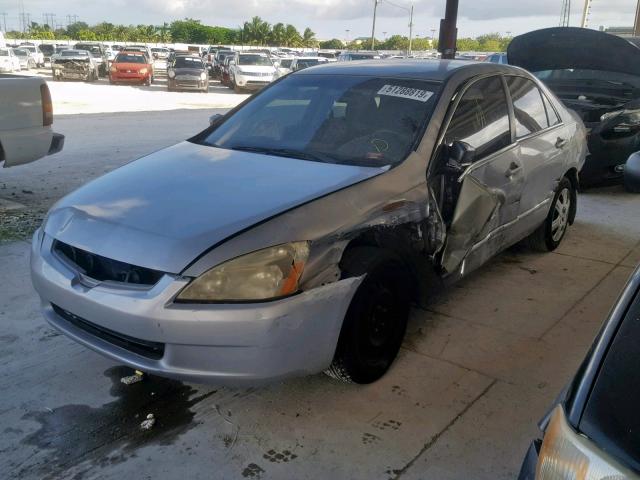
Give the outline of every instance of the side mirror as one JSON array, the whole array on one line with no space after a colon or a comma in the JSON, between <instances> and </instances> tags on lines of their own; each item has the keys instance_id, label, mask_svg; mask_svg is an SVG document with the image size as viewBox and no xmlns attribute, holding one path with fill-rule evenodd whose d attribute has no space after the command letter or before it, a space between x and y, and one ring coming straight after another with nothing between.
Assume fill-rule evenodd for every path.
<instances>
[{"instance_id":1,"label":"side mirror","mask_svg":"<svg viewBox=\"0 0 640 480\"><path fill-rule=\"evenodd\" d=\"M456 140L448 148L448 156L446 164L447 168L455 172L461 172L471 165L475 159L475 149L470 145L468 143Z\"/></svg>"},{"instance_id":2,"label":"side mirror","mask_svg":"<svg viewBox=\"0 0 640 480\"><path fill-rule=\"evenodd\" d=\"M223 117L223 115L218 113L216 114L214 114L209 117L209 123L211 127L220 123Z\"/></svg>"}]
</instances>

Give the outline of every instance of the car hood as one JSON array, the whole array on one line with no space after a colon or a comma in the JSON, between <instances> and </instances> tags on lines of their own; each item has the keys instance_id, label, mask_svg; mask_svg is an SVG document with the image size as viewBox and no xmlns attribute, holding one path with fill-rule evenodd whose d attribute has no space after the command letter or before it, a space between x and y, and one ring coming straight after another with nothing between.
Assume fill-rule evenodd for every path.
<instances>
[{"instance_id":1,"label":"car hood","mask_svg":"<svg viewBox=\"0 0 640 480\"><path fill-rule=\"evenodd\" d=\"M45 233L61 241L90 252L127 263L170 273L179 273L201 253L231 236L280 213L332 192L383 173L383 169L329 164L229 150L183 142L135 161L89 183L62 199L49 212L45 225Z\"/></svg>"},{"instance_id":2,"label":"car hood","mask_svg":"<svg viewBox=\"0 0 640 480\"><path fill-rule=\"evenodd\" d=\"M526 69L533 72L548 70L571 69L580 69L599 70L622 73L640 76L640 48L620 37L594 30L571 27L557 27L538 30L515 37L510 44L507 51L509 63Z\"/></svg>"}]
</instances>

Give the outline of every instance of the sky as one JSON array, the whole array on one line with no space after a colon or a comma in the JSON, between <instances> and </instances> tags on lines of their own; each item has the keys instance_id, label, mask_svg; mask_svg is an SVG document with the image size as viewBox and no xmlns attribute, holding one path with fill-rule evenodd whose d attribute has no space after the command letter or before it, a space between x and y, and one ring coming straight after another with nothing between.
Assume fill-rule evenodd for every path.
<instances>
[{"instance_id":1,"label":"sky","mask_svg":"<svg viewBox=\"0 0 640 480\"><path fill-rule=\"evenodd\" d=\"M309 26L319 39L338 38L344 40L370 36L374 0L245 0L238 2L227 0L0 0L0 29L4 29L2 13L6 13L7 30L18 29L21 3L32 21L43 23L43 14L54 13L56 23L67 24L67 15L76 15L77 19L91 24L103 21L127 24L160 24L187 17L199 19L205 24L236 28L256 14L271 23L291 23L301 30ZM458 27L460 38L494 32L515 35L540 28L558 26L562 0L460 0ZM381 0L378 6L376 37L382 38L397 34L408 35L409 14L407 8L414 3L414 36L431 37L433 29L438 29L439 20L444 14L445 0ZM631 26L634 20L636 0L593 0L589 28L604 26ZM571 26L579 26L584 2L580 0L572 0Z\"/></svg>"}]
</instances>

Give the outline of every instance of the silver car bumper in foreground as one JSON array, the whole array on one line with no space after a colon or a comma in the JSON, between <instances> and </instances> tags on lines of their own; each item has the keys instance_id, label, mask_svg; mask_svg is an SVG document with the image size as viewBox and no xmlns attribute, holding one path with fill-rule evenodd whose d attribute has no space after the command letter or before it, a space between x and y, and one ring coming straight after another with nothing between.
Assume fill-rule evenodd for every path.
<instances>
[{"instance_id":1,"label":"silver car bumper in foreground","mask_svg":"<svg viewBox=\"0 0 640 480\"><path fill-rule=\"evenodd\" d=\"M332 359L345 313L362 277L343 280L276 301L257 303L229 304L176 304L171 301L187 282L186 278L165 274L157 284L148 289L125 288L121 285L104 283L92 288L84 287L76 273L51 252L52 238L38 231L33 237L31 257L32 281L41 298L44 316L55 327L71 338L108 357L145 372L195 382L229 385L254 385L293 376L317 373L328 367Z\"/></svg>"}]
</instances>

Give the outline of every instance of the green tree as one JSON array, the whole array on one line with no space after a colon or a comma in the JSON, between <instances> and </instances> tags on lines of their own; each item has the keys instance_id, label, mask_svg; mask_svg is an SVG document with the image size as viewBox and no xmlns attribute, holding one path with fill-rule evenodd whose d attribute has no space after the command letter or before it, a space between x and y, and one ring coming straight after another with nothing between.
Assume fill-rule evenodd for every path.
<instances>
[{"instance_id":1,"label":"green tree","mask_svg":"<svg viewBox=\"0 0 640 480\"><path fill-rule=\"evenodd\" d=\"M312 48L317 46L318 42L315 36L315 32L313 32L310 28L306 27L303 33L301 42L304 47Z\"/></svg>"},{"instance_id":2,"label":"green tree","mask_svg":"<svg viewBox=\"0 0 640 480\"><path fill-rule=\"evenodd\" d=\"M80 39L79 35L80 31L88 31L90 28L88 24L84 22L76 22L68 25L66 30L69 37L73 39Z\"/></svg>"},{"instance_id":3,"label":"green tree","mask_svg":"<svg viewBox=\"0 0 640 480\"><path fill-rule=\"evenodd\" d=\"M480 42L478 40L470 38L462 38L457 40L456 47L458 51L476 51L481 50Z\"/></svg>"},{"instance_id":4,"label":"green tree","mask_svg":"<svg viewBox=\"0 0 640 480\"><path fill-rule=\"evenodd\" d=\"M286 29L283 23L277 23L272 26L271 34L270 43L276 46L284 45L285 40L286 36Z\"/></svg>"},{"instance_id":5,"label":"green tree","mask_svg":"<svg viewBox=\"0 0 640 480\"><path fill-rule=\"evenodd\" d=\"M294 47L300 45L302 38L295 26L291 25L292 24L287 24L285 28L285 33L283 42L285 47Z\"/></svg>"},{"instance_id":6,"label":"green tree","mask_svg":"<svg viewBox=\"0 0 640 480\"><path fill-rule=\"evenodd\" d=\"M80 30L77 34L77 37L73 36L79 40L84 41L93 41L97 40L97 36L96 35L92 30L88 29L82 29L84 30Z\"/></svg>"},{"instance_id":7,"label":"green tree","mask_svg":"<svg viewBox=\"0 0 640 480\"><path fill-rule=\"evenodd\" d=\"M409 42L408 37L403 36L399 35L393 35L382 43L376 42L377 48L381 50L401 50L403 51L408 50Z\"/></svg>"},{"instance_id":8,"label":"green tree","mask_svg":"<svg viewBox=\"0 0 640 480\"><path fill-rule=\"evenodd\" d=\"M336 38L326 41L319 42L319 47L322 49L340 49L344 48L344 45L342 41Z\"/></svg>"}]
</instances>

